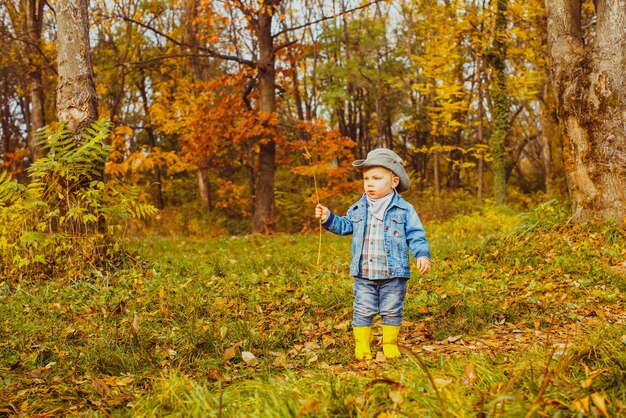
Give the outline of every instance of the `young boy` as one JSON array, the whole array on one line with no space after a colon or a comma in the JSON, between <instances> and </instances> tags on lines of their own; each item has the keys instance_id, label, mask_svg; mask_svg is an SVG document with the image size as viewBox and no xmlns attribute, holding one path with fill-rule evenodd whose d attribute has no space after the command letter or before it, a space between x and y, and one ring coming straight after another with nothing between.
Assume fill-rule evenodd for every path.
<instances>
[{"instance_id":1,"label":"young boy","mask_svg":"<svg viewBox=\"0 0 626 418\"><path fill-rule=\"evenodd\" d=\"M397 339L402 320L402 312L406 289L406 283L410 276L409 249L415 257L418 271L426 275L430 270L430 255L429 248L421 222L414 208L397 193L408 190L410 183L401 158L390 149L380 148L369 152L366 159L353 162L353 166L362 168L364 181L364 195L348 209L346 216L337 216L326 207L318 203L314 215L320 219L324 228L338 235L352 235L350 275L354 276L354 310L352 323L355 341L355 357L360 360L372 359L370 345L372 321L375 315L380 314L382 321L382 348L386 358L400 357Z\"/></svg>"}]
</instances>

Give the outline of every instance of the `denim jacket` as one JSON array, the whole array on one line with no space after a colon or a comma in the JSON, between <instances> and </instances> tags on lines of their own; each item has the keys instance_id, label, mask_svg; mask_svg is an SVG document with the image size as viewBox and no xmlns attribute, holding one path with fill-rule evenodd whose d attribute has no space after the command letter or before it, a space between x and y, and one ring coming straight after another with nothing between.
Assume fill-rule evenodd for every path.
<instances>
[{"instance_id":1,"label":"denim jacket","mask_svg":"<svg viewBox=\"0 0 626 418\"><path fill-rule=\"evenodd\" d=\"M409 248L416 259L423 256L430 258L429 246L425 236L425 231L414 207L396 193L392 199L385 213L384 220L384 244L388 267L391 278L410 278L409 252ZM322 226L329 231L339 235L352 235L350 274L355 277L359 275L359 264L363 249L367 220L367 201L365 193L360 200L350 207L345 216L339 216L331 212Z\"/></svg>"}]
</instances>

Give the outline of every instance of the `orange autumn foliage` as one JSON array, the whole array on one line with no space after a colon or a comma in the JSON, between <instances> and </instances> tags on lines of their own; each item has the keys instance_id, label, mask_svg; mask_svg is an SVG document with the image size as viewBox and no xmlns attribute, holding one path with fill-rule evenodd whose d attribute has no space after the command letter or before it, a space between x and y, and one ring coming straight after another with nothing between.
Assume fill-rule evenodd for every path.
<instances>
[{"instance_id":1,"label":"orange autumn foliage","mask_svg":"<svg viewBox=\"0 0 626 418\"><path fill-rule=\"evenodd\" d=\"M193 108L185 122L181 139L183 146L181 154L186 161L197 165L202 162L216 168L234 168L243 166L256 169L255 160L259 145L270 137L279 145L285 140L278 127L278 120L276 114L267 114L250 108L241 94L247 81L245 73L233 74L195 84L198 93L194 99ZM252 94L249 100L254 101L256 97Z\"/></svg>"},{"instance_id":2,"label":"orange autumn foliage","mask_svg":"<svg viewBox=\"0 0 626 418\"><path fill-rule=\"evenodd\" d=\"M23 173L25 168L25 159L28 154L27 150L22 149L14 152L5 152L0 159L0 169L14 175L17 174Z\"/></svg>"},{"instance_id":3,"label":"orange autumn foliage","mask_svg":"<svg viewBox=\"0 0 626 418\"><path fill-rule=\"evenodd\" d=\"M355 179L357 174L351 164L354 159L353 150L355 146L355 142L348 138L341 135L338 130L328 129L325 122L320 119L310 121L299 121L295 128L302 132L303 139L295 140L286 145L288 150L297 155L303 155L306 149L311 153L311 159L303 158L301 164L293 167L291 171L295 174L311 178L315 175L317 179L319 199L324 201L331 197L345 196L358 192L361 186ZM306 201L317 204L317 196L313 193Z\"/></svg>"}]
</instances>

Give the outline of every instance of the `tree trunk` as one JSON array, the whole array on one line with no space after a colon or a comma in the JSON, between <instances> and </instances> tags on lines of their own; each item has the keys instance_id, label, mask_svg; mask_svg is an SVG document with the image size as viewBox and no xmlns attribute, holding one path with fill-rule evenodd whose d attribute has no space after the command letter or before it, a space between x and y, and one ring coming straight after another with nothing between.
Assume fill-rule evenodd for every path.
<instances>
[{"instance_id":1,"label":"tree trunk","mask_svg":"<svg viewBox=\"0 0 626 418\"><path fill-rule=\"evenodd\" d=\"M43 16L43 12L46 2L42 0L23 0L19 2L18 8L11 2L6 3L7 10L13 26L21 39L18 44L21 51L21 58L26 70L25 78L28 89L30 109L27 109L29 134L28 146L33 161L41 156L41 150L35 142L34 132L45 125L45 96L42 71L44 64L41 49L41 40Z\"/></svg>"},{"instance_id":2,"label":"tree trunk","mask_svg":"<svg viewBox=\"0 0 626 418\"><path fill-rule=\"evenodd\" d=\"M212 212L212 202L210 190L209 176L208 163L206 157L202 157L201 162L199 163L197 172L201 206L204 212Z\"/></svg>"},{"instance_id":3,"label":"tree trunk","mask_svg":"<svg viewBox=\"0 0 626 418\"><path fill-rule=\"evenodd\" d=\"M204 156L200 158L197 171L199 198L201 206L204 212L208 212L212 211L212 206L209 177L209 165L208 157ZM199 2L196 0L186 0L186 6L187 10L186 37L187 43L193 46L194 50L197 50L199 46L198 35L198 26L197 22ZM205 63L202 62L199 57L194 54L190 58L190 64L193 71L195 81L198 82L206 81L207 77L207 71Z\"/></svg>"},{"instance_id":4,"label":"tree trunk","mask_svg":"<svg viewBox=\"0 0 626 418\"><path fill-rule=\"evenodd\" d=\"M548 20L548 44L557 102L559 122L564 135L564 148L565 166L572 204L573 220L577 221L615 219L622 224L626 222L626 95L626 8L622 2L613 0L595 0L597 20L594 40L585 42L581 25L581 0L552 0L547 2Z\"/></svg>"},{"instance_id":5,"label":"tree trunk","mask_svg":"<svg viewBox=\"0 0 626 418\"><path fill-rule=\"evenodd\" d=\"M543 141L544 151L542 155L545 175L545 189L547 194L553 196L567 196L567 188L565 179L565 175L562 136L559 127L555 97L553 92L551 75L549 76L543 92L540 97L541 115L541 122L543 134Z\"/></svg>"},{"instance_id":6,"label":"tree trunk","mask_svg":"<svg viewBox=\"0 0 626 418\"><path fill-rule=\"evenodd\" d=\"M157 146L157 139L150 115L150 104L148 96L146 81L146 76L143 68L139 67L139 73L140 77L137 83L137 85L142 101L142 105L144 112L144 128L148 136L151 151L152 153ZM162 210L165 206L165 202L163 197L162 176L162 168L160 164L155 164L153 171L153 184L155 201L158 209ZM139 56L141 56L141 52L139 52Z\"/></svg>"},{"instance_id":7,"label":"tree trunk","mask_svg":"<svg viewBox=\"0 0 626 418\"><path fill-rule=\"evenodd\" d=\"M80 140L84 131L98 118L98 107L92 68L89 32L88 10L89 0L65 0L57 3L56 13L57 21L57 54L58 76L57 99L57 116L60 123L65 125L67 129L71 132L76 140ZM101 233L106 233L106 223L103 215L99 215L96 230ZM96 163L97 179L104 179L105 162ZM83 179L79 182L84 188L88 185L87 179ZM94 231L84 231L88 233Z\"/></svg>"},{"instance_id":8,"label":"tree trunk","mask_svg":"<svg viewBox=\"0 0 626 418\"><path fill-rule=\"evenodd\" d=\"M438 152L434 152L433 155L433 160L434 180L434 184L436 192L438 193L441 191L440 174L439 159Z\"/></svg>"},{"instance_id":9,"label":"tree trunk","mask_svg":"<svg viewBox=\"0 0 626 418\"><path fill-rule=\"evenodd\" d=\"M493 54L490 59L493 70L492 92L493 106L494 130L490 139L490 144L492 153L493 183L495 200L498 205L502 205L506 203L506 188L505 157L504 153L506 138L509 126L509 103L507 95L505 72L506 68L507 45L506 40L507 35L506 28L507 20L506 16L507 8L507 0L497 0L497 13L494 33Z\"/></svg>"},{"instance_id":10,"label":"tree trunk","mask_svg":"<svg viewBox=\"0 0 626 418\"><path fill-rule=\"evenodd\" d=\"M267 135L259 139L259 163L255 187L255 206L253 224L253 232L262 233L270 233L274 231L275 224L274 211L275 140ZM271 30L272 18L276 3L271 1L259 10L258 31L259 50L260 54L258 65L259 77L259 109L264 118L274 114L276 110L275 54Z\"/></svg>"},{"instance_id":11,"label":"tree trunk","mask_svg":"<svg viewBox=\"0 0 626 418\"><path fill-rule=\"evenodd\" d=\"M65 123L68 129L78 136L92 123L98 118L97 100L93 75L89 37L88 6L88 0L65 0L57 3L56 13L57 21L57 57L59 81L57 91L57 115L60 122Z\"/></svg>"},{"instance_id":12,"label":"tree trunk","mask_svg":"<svg viewBox=\"0 0 626 418\"><path fill-rule=\"evenodd\" d=\"M476 67L477 95L478 93L477 106L478 127L477 140L478 144L483 145L484 143L484 124L483 87L482 62L481 58L477 58ZM477 185L476 199L479 204L482 203L483 198L484 180L484 165L485 161L483 149L479 153L478 162Z\"/></svg>"}]
</instances>

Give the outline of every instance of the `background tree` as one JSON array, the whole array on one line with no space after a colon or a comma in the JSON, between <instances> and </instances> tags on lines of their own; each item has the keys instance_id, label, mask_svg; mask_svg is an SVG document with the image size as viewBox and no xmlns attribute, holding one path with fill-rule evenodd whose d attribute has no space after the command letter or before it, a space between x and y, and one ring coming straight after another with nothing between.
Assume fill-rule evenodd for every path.
<instances>
[{"instance_id":1,"label":"background tree","mask_svg":"<svg viewBox=\"0 0 626 418\"><path fill-rule=\"evenodd\" d=\"M493 35L493 45L489 58L489 62L492 69L492 79L493 117L495 122L494 129L490 138L490 143L493 160L493 183L495 199L498 204L504 204L506 200L505 156L504 152L509 126L509 103L506 82L507 37L507 14L508 0L497 0L496 18Z\"/></svg>"},{"instance_id":2,"label":"background tree","mask_svg":"<svg viewBox=\"0 0 626 418\"><path fill-rule=\"evenodd\" d=\"M15 3L7 0L6 5L14 29L16 33L22 64L25 70L26 82L29 94L29 104L27 108L27 119L29 128L29 148L33 160L40 156L39 147L35 142L33 133L45 125L45 96L43 76L44 69L47 65L43 49L42 34L44 19L44 9L46 2L42 0L21 0Z\"/></svg>"},{"instance_id":3,"label":"background tree","mask_svg":"<svg viewBox=\"0 0 626 418\"><path fill-rule=\"evenodd\" d=\"M626 17L626 7L620 2L605 0L594 1L596 20L593 32L586 34L582 25L583 0L554 0L547 3L548 19L548 43L556 93L559 122L564 133L566 170L572 203L573 218L578 221L613 218L622 223L626 222L626 131L624 124L626 117Z\"/></svg>"}]
</instances>

